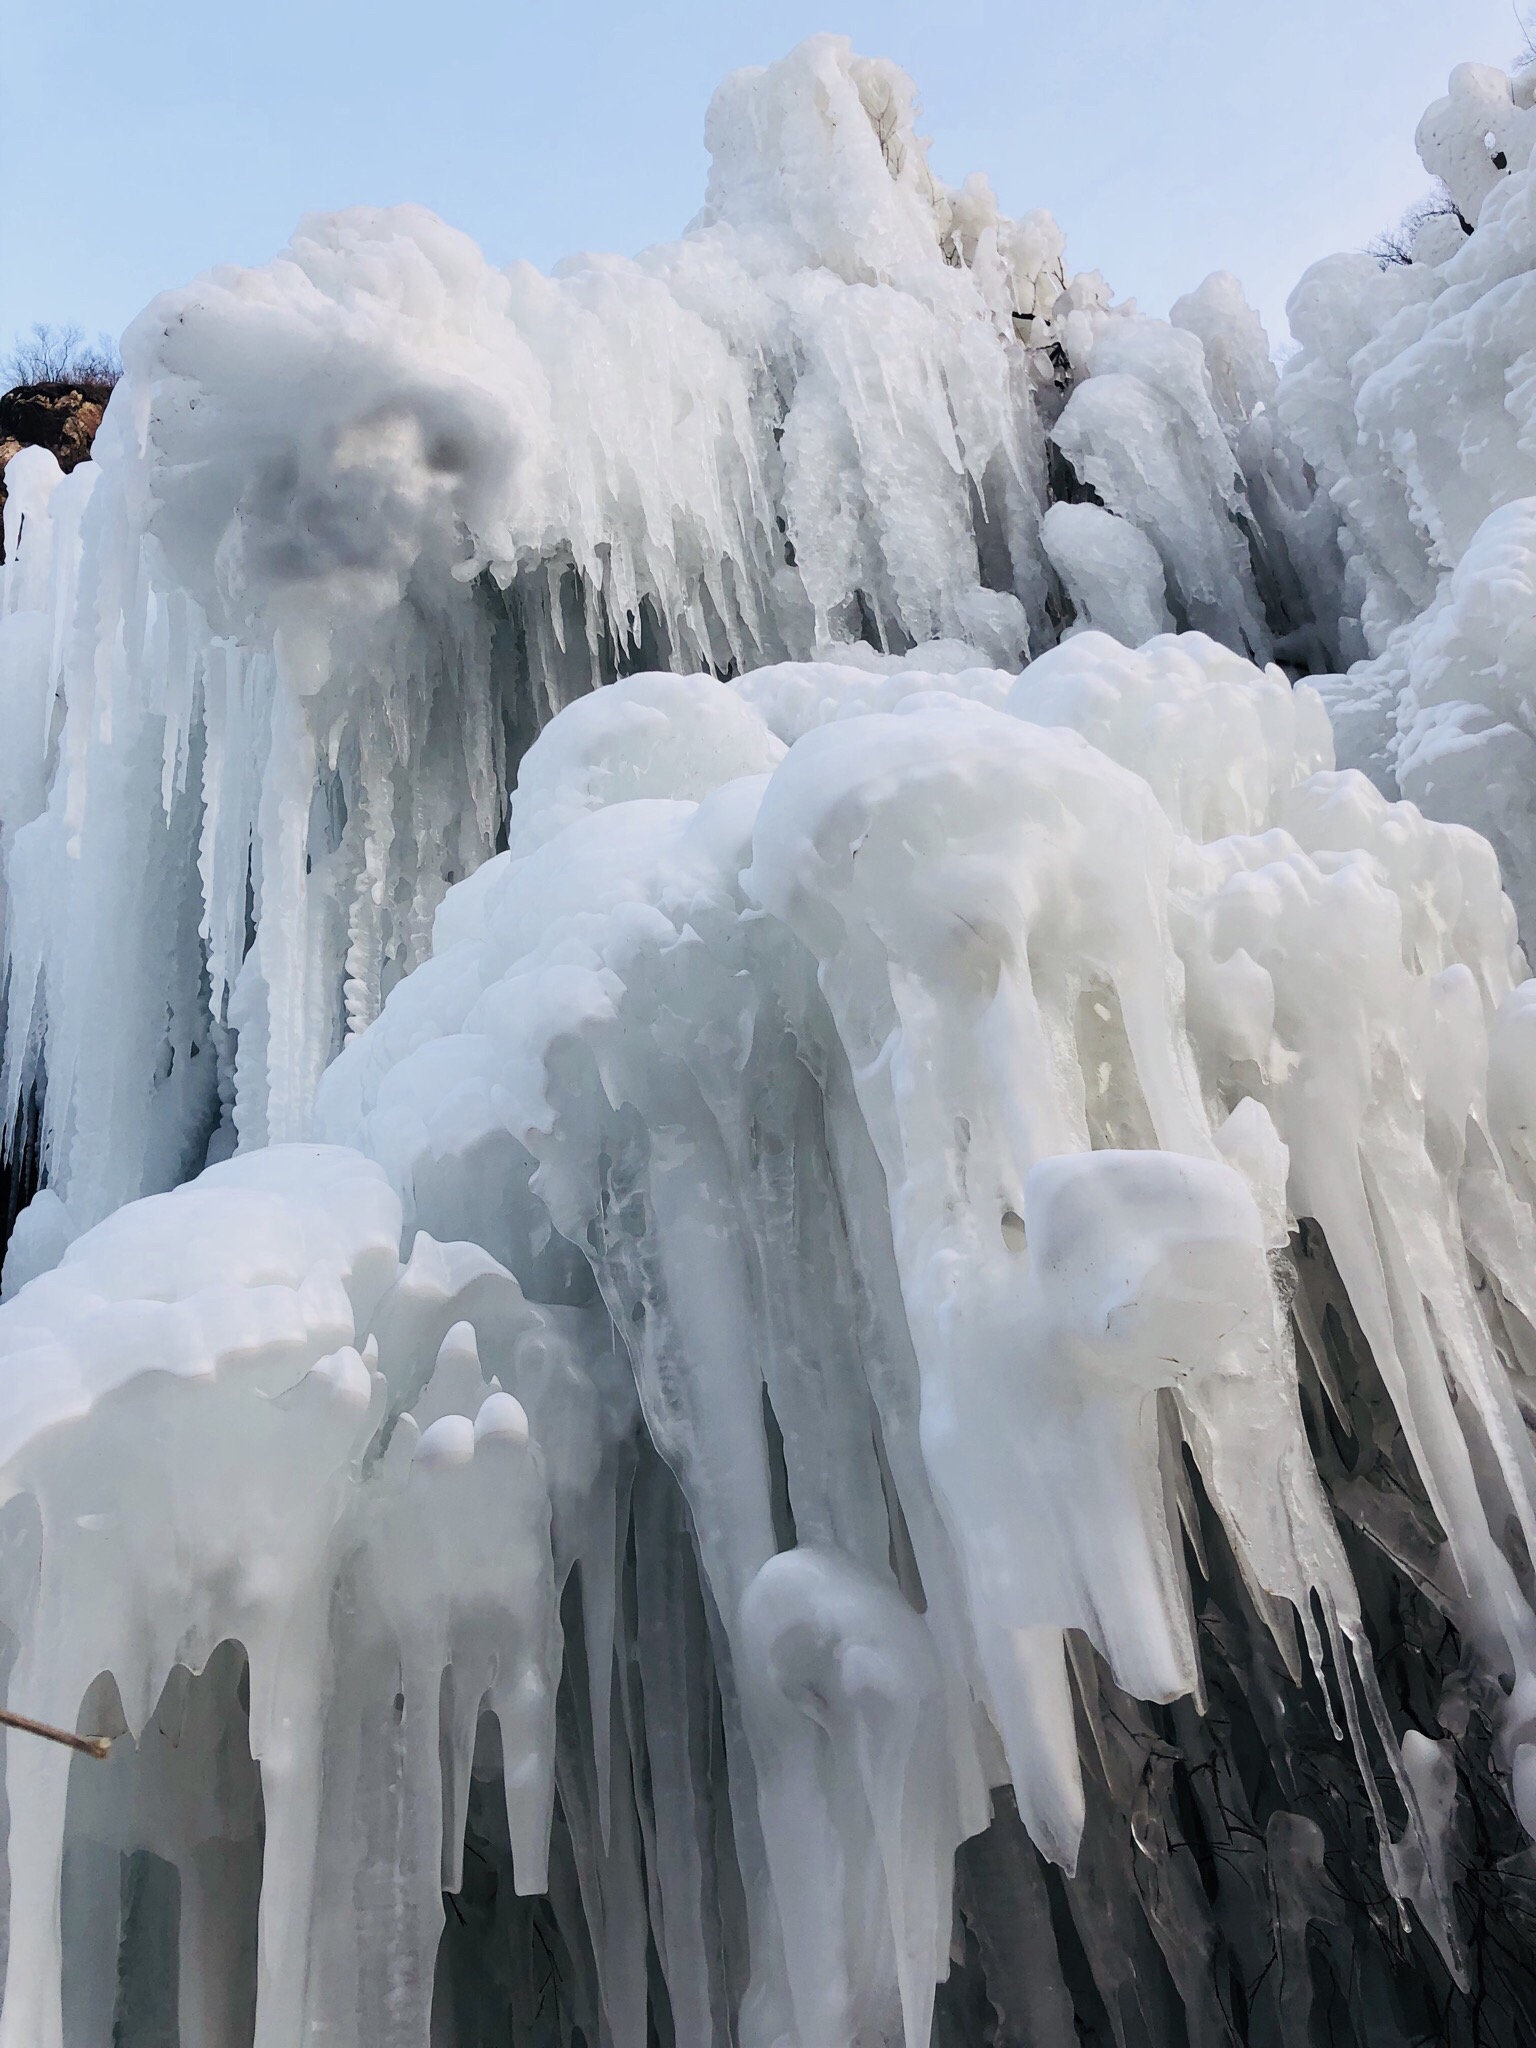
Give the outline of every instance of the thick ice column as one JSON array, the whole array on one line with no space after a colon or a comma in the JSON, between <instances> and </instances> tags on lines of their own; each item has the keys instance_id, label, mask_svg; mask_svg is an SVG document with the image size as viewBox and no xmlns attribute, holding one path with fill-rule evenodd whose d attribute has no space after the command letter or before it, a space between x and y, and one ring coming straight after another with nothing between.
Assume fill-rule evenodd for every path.
<instances>
[{"instance_id":1,"label":"thick ice column","mask_svg":"<svg viewBox=\"0 0 1536 2048\"><path fill-rule=\"evenodd\" d=\"M7 2048L64 2048L60 1987L61 1955L59 1919L70 1753L55 1745L17 1740L6 1745L6 1794L9 1819L7 1851L10 1873L10 1911L4 2002L0 2010L0 2041ZM74 1693L74 1706L65 1706L59 1720L72 1726L90 1676L80 1668L52 1662L48 1669L56 1694L30 1660L19 1658L13 1670L11 1699L27 1701L27 1710L36 1719L63 1706L66 1692Z\"/></svg>"},{"instance_id":2,"label":"thick ice column","mask_svg":"<svg viewBox=\"0 0 1536 2048\"><path fill-rule=\"evenodd\" d=\"M1025 1814L1052 1851L1070 1862L1080 1812L1059 1630L1086 1628L1133 1691L1165 1698L1195 1683L1178 1569L1165 1527L1147 1394L1210 1374L1249 1371L1275 1340L1265 1241L1247 1184L1217 1161L1178 1017L1169 1005L1155 873L1165 830L1137 784L1073 743L959 706L820 729L799 742L770 786L759 815L748 887L812 945L888 1182L897 1261L923 1382L923 1449L965 1570L984 1665ZM1131 1085L1162 1144L1195 1157L1087 1151L1083 1029L1046 970L1056 948L1072 960L1068 988L1103 987L1123 1015ZM1057 1297L1052 1229L1055 1212L1069 1216L1093 1310ZM1299 1416L1283 1401L1265 1425L1274 1453L1299 1442ZM1087 1338L1103 1315L1125 1320L1124 1349ZM1101 802L1115 805L1117 824L1091 831ZM1030 1557L1027 1583L1007 1562Z\"/></svg>"},{"instance_id":3,"label":"thick ice column","mask_svg":"<svg viewBox=\"0 0 1536 2048\"><path fill-rule=\"evenodd\" d=\"M1530 688L1533 601L1536 597L1536 497L1522 497L1493 511L1480 525L1437 599L1375 668L1402 677L1389 756L1399 791L1430 817L1469 826L1492 842L1528 948L1536 946L1536 711ZM1349 678L1352 691L1370 690L1371 671Z\"/></svg>"},{"instance_id":4,"label":"thick ice column","mask_svg":"<svg viewBox=\"0 0 1536 2048\"><path fill-rule=\"evenodd\" d=\"M470 1762L483 1702L500 1724L515 1877L523 1893L545 1889L553 1783L553 1715L559 1656L546 1491L521 1406L510 1396L483 1382L469 1325L459 1325L445 1341L422 1401L444 1409L422 1429L406 1415L336 1538L339 1569L352 1599L334 1647L335 1671L327 1715L344 1739L321 1809L326 1827L352 1848L361 1868L347 1877L359 1897L358 1922L309 1966L306 2008L312 2023L355 2027L357 2041L408 2044L426 2038L444 1890L458 1886ZM346 1742L347 1730L379 1724L372 1740Z\"/></svg>"},{"instance_id":5,"label":"thick ice column","mask_svg":"<svg viewBox=\"0 0 1536 2048\"><path fill-rule=\"evenodd\" d=\"M1104 631L1128 646L1137 647L1153 636L1171 630L1173 622L1167 608L1163 564L1155 549L1139 528L1098 505L1057 502L1049 508L1041 525L1042 546L1065 586L1081 627Z\"/></svg>"},{"instance_id":6,"label":"thick ice column","mask_svg":"<svg viewBox=\"0 0 1536 2048\"><path fill-rule=\"evenodd\" d=\"M1202 349L1195 336L1131 314L1103 321L1088 357L1086 377L1076 384L1051 435L1056 445L1104 506L1139 529L1160 557L1180 625L1208 632L1259 661L1268 660L1272 645L1239 518L1248 514L1236 457L1215 410Z\"/></svg>"},{"instance_id":7,"label":"thick ice column","mask_svg":"<svg viewBox=\"0 0 1536 2048\"><path fill-rule=\"evenodd\" d=\"M741 1613L743 1698L754 1746L768 1858L785 1932L797 2018L806 2048L833 2048L867 2030L886 2032L895 2016L880 2008L880 1994L892 1981L881 1952L890 1944L906 2048L923 2048L929 2039L935 1983L945 1974L951 1918L952 1861L960 1830L952 1760L947 1750L942 1678L934 1638L899 1593L834 1551L802 1545L767 1562L748 1591Z\"/></svg>"}]
</instances>

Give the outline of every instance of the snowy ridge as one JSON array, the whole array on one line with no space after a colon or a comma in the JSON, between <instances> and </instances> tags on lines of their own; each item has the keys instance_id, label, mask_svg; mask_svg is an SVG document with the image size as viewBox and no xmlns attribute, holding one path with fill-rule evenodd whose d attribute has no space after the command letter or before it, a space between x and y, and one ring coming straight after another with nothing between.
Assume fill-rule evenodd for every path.
<instances>
[{"instance_id":1,"label":"snowy ridge","mask_svg":"<svg viewBox=\"0 0 1536 2048\"><path fill-rule=\"evenodd\" d=\"M413 209L308 222L276 263L167 294L135 326L94 462L61 481L45 458L13 464L0 614L7 1099L40 1104L46 1179L12 1234L0 1307L0 1601L18 1710L121 1735L105 1767L6 1741L8 1940L0 2048L295 2048L726 2048L1331 2042L1359 1986L1359 2048L1520 2038L1536 1770L1536 998L1515 916L1531 787L1515 745L1531 585L1517 427L1488 427L1526 187L1527 84L1460 72L1420 136L1463 211L1393 273L1332 258L1297 293L1301 353L1280 378L1233 281L1216 277L1156 323L1064 271L1055 227L930 176L903 75L823 37L716 96L706 207L679 243L639 258L496 274L462 238Z\"/></svg>"}]
</instances>

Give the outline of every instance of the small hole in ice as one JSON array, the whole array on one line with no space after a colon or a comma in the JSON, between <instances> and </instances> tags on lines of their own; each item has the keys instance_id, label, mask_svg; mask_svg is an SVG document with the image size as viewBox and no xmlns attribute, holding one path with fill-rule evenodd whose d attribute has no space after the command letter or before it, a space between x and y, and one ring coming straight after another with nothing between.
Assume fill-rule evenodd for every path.
<instances>
[{"instance_id":1,"label":"small hole in ice","mask_svg":"<svg viewBox=\"0 0 1536 2048\"><path fill-rule=\"evenodd\" d=\"M1014 1210L1008 1209L1003 1212L1001 1219L1001 1230L1005 1244L1010 1251L1023 1252L1026 1248L1026 1232L1022 1217Z\"/></svg>"},{"instance_id":2,"label":"small hole in ice","mask_svg":"<svg viewBox=\"0 0 1536 2048\"><path fill-rule=\"evenodd\" d=\"M466 446L450 435L438 435L432 442L427 452L427 460L430 467L437 472L447 474L463 472L470 466L470 454Z\"/></svg>"}]
</instances>

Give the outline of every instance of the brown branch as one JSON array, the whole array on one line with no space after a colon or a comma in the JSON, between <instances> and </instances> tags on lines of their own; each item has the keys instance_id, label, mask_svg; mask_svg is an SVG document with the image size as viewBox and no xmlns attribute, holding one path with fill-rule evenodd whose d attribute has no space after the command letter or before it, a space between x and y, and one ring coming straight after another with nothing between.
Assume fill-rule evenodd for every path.
<instances>
[{"instance_id":1,"label":"brown branch","mask_svg":"<svg viewBox=\"0 0 1536 2048\"><path fill-rule=\"evenodd\" d=\"M112 1744L110 1737L81 1735L0 1708L0 1724L48 1739L100 1760L108 1757Z\"/></svg>"}]
</instances>

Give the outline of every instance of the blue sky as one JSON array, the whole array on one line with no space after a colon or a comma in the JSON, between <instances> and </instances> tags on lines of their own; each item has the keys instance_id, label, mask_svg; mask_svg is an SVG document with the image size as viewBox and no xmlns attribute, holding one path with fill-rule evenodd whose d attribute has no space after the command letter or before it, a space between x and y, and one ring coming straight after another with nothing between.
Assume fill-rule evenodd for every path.
<instances>
[{"instance_id":1,"label":"blue sky","mask_svg":"<svg viewBox=\"0 0 1536 2048\"><path fill-rule=\"evenodd\" d=\"M697 208L704 184L703 115L712 86L735 65L767 62L817 28L846 32L862 51L895 57L916 78L940 176L986 171L1006 212L1047 205L1065 227L1069 265L1101 268L1116 290L1158 313L1215 267L1236 270L1281 341L1284 297L1307 262L1389 226L1427 184L1411 147L1417 116L1461 58L1507 64L1522 38L1513 0L885 0L885 4L675 0L579 6L484 0L425 7L380 0L77 0L24 33L17 4L3 38L11 54L35 48L6 104L6 189L0 226L0 348L36 319L118 332L154 292L220 261L258 262L280 249L301 213L359 202L421 201L477 238L495 262L523 256L545 266L582 247L631 251L675 235Z\"/></svg>"}]
</instances>

